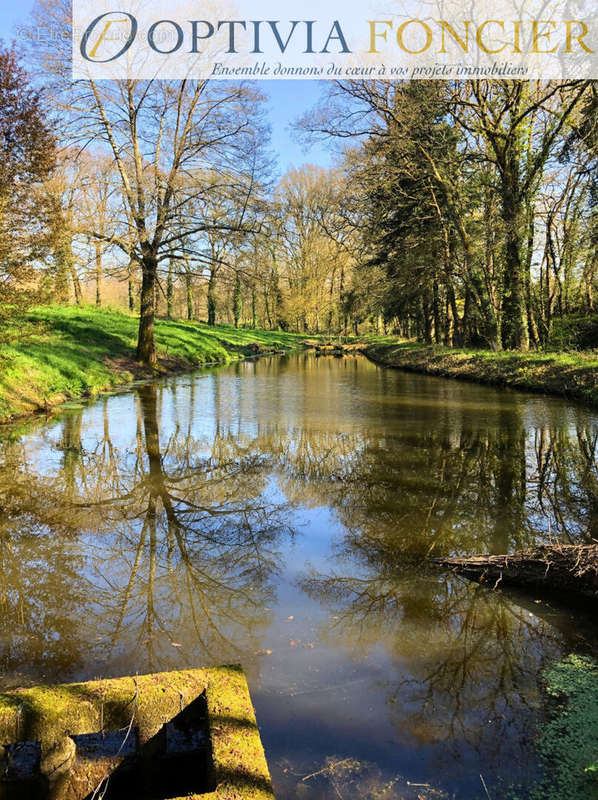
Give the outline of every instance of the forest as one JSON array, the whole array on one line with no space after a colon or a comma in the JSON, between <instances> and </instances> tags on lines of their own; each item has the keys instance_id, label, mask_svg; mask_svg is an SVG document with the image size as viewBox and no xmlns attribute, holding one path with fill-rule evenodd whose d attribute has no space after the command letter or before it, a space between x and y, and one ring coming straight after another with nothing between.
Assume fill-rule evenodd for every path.
<instances>
[{"instance_id":1,"label":"forest","mask_svg":"<svg viewBox=\"0 0 598 800\"><path fill-rule=\"evenodd\" d=\"M598 333L595 298L598 267L597 90L593 81L329 81L319 105L296 122L296 135L307 143L324 138L338 153L333 168L306 165L277 176L268 138L265 99L256 82L72 81L68 70L70 38L58 36L47 46L31 41L1 50L0 118L2 123L0 182L1 313L5 336L22 337L29 327L18 322L32 307L50 303L106 306L140 315L136 359L147 366L156 364L155 317L329 336L388 334L432 344L500 350L582 349L594 347ZM57 31L69 31L68 5L61 0L39 0L34 13Z\"/></svg>"}]
</instances>

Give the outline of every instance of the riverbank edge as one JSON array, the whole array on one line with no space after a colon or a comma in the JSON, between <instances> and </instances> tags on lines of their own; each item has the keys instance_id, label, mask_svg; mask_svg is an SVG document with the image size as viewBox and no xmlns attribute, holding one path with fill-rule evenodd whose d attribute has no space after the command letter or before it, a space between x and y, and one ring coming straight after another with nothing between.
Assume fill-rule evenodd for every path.
<instances>
[{"instance_id":1,"label":"riverbank edge","mask_svg":"<svg viewBox=\"0 0 598 800\"><path fill-rule=\"evenodd\" d=\"M439 377L462 380L479 384L557 396L572 400L578 400L598 408L598 356L576 353L530 353L475 351L408 343L374 343L365 344L360 351L373 362L379 365Z\"/></svg>"},{"instance_id":2,"label":"riverbank edge","mask_svg":"<svg viewBox=\"0 0 598 800\"><path fill-rule=\"evenodd\" d=\"M30 358L29 372L20 363L17 369L10 370L10 361L6 356L6 348L0 347L0 398L3 406L0 410L0 428L16 424L44 415L48 417L60 412L68 403L89 401L105 393L124 390L134 383L187 373L203 368L222 366L230 363L305 349L302 336L293 337L280 331L266 331L258 329L234 329L229 326L209 327L203 323L177 321L175 325L185 327L189 333L212 337L212 342L204 342L190 358L170 353L158 344L158 363L155 369L142 366L134 360L134 347L125 347L116 355L108 349L100 355L89 354L84 345L70 339L68 343L79 359L86 359L86 368L95 374L90 379L90 385L55 392L43 372L36 373L36 365L42 366L41 359ZM58 333L50 329L44 344L48 354L62 341ZM72 363L67 362L58 369L58 378L68 379ZM168 320L156 320L156 331L168 324ZM238 341L234 342L229 340L233 334ZM27 350L26 341L21 349ZM4 369L8 359L9 368Z\"/></svg>"},{"instance_id":3,"label":"riverbank edge","mask_svg":"<svg viewBox=\"0 0 598 800\"><path fill-rule=\"evenodd\" d=\"M92 401L99 396L128 389L134 383L138 385L154 380L188 373L204 368L224 366L235 361L249 360L268 355L276 355L275 351L249 355L235 355L230 358L203 362L179 361L168 363L166 359L159 358L156 370L150 370L132 361L130 370L112 368L113 379L108 379L106 383L80 392L56 393L44 399L43 403L24 403L22 408L17 408L7 415L0 416L0 428L5 427L41 416L50 417L64 409L71 403Z\"/></svg>"},{"instance_id":4,"label":"riverbank edge","mask_svg":"<svg viewBox=\"0 0 598 800\"><path fill-rule=\"evenodd\" d=\"M29 420L44 415L48 418L64 409L70 403L92 401L103 394L117 392L128 389L133 383L137 385L162 378L190 373L199 369L223 366L239 361L254 360L265 356L280 355L280 351L265 351L259 353L247 354L231 353L230 358L208 361L195 362L182 360L170 361L160 358L156 370L150 370L134 362L131 363L131 370L113 369L114 380L110 379L106 384L78 393L58 393L45 399L43 403L24 404L23 409L17 409L9 415L0 417L0 428ZM295 348L288 348L290 351L304 349L299 346Z\"/></svg>"}]
</instances>

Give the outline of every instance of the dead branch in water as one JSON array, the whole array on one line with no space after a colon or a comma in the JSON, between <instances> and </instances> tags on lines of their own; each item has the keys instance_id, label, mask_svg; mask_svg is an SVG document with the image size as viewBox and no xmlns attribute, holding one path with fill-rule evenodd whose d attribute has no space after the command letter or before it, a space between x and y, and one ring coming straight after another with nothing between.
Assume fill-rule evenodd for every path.
<instances>
[{"instance_id":1,"label":"dead branch in water","mask_svg":"<svg viewBox=\"0 0 598 800\"><path fill-rule=\"evenodd\" d=\"M464 557L433 559L433 563L453 569L454 571L480 583L491 584L495 588L501 583L568 593L598 601L598 545L575 546L571 545L546 545L508 555L479 555Z\"/></svg>"}]
</instances>

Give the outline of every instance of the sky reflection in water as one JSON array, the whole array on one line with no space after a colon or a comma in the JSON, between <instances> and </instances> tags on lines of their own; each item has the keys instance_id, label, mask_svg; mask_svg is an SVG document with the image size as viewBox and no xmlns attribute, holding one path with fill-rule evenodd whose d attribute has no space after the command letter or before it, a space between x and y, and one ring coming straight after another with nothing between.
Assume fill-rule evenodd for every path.
<instances>
[{"instance_id":1,"label":"sky reflection in water","mask_svg":"<svg viewBox=\"0 0 598 800\"><path fill-rule=\"evenodd\" d=\"M362 358L335 359L305 354L238 364L139 387L67 413L48 424L6 430L0 444L0 658L4 687L241 661L247 672L269 761L279 798L483 797L479 774L498 797L508 783L533 781L537 771L532 734L545 705L539 678L543 670L566 653L593 651L593 625L571 624L571 615L529 598L499 595L440 573L422 563L429 553L506 552L549 537L581 543L598 536L597 418L590 412L563 402L379 369Z\"/></svg>"}]
</instances>

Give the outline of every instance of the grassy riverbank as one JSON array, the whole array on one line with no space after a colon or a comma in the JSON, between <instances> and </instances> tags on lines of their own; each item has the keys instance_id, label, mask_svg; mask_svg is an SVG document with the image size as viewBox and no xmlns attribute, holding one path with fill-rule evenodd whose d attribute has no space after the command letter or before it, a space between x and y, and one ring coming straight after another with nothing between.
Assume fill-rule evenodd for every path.
<instances>
[{"instance_id":1,"label":"grassy riverbank","mask_svg":"<svg viewBox=\"0 0 598 800\"><path fill-rule=\"evenodd\" d=\"M489 385L514 388L583 400L593 405L598 405L598 355L568 352L558 353L543 352L517 353L456 349L412 343L400 343L387 338L371 340L364 348L365 354L372 360L379 364L442 377L456 378Z\"/></svg>"},{"instance_id":2,"label":"grassy riverbank","mask_svg":"<svg viewBox=\"0 0 598 800\"><path fill-rule=\"evenodd\" d=\"M0 344L0 422L58 405L66 401L94 395L101 391L148 375L134 361L138 319L124 313L87 307L67 307L53 306L36 310L12 326ZM278 331L256 331L224 326L209 327L200 323L159 319L156 324L156 339L160 373L186 370L208 363L231 361L258 351L300 348L303 337Z\"/></svg>"}]
</instances>

